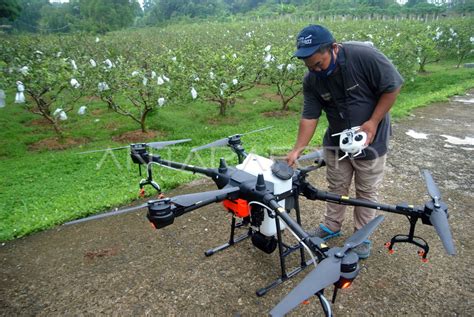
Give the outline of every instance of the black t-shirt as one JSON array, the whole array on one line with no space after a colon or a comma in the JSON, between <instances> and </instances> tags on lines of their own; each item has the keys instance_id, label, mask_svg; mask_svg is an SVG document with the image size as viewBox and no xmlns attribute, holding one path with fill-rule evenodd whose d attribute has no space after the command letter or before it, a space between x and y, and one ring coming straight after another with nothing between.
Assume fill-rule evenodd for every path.
<instances>
[{"instance_id":1,"label":"black t-shirt","mask_svg":"<svg viewBox=\"0 0 474 317\"><path fill-rule=\"evenodd\" d=\"M326 79L322 79L310 72L305 75L303 83L304 103L302 117L306 119L318 119L324 109L328 120L329 126L324 137L323 146L339 146L339 136L333 137L331 135L352 127L361 125L370 118L381 95L395 90L402 85L403 79L394 66L385 55L371 45L360 42L346 42L340 47L337 58L337 70ZM373 143L357 159L373 159L386 153L391 132L390 115L387 113L379 125Z\"/></svg>"}]
</instances>

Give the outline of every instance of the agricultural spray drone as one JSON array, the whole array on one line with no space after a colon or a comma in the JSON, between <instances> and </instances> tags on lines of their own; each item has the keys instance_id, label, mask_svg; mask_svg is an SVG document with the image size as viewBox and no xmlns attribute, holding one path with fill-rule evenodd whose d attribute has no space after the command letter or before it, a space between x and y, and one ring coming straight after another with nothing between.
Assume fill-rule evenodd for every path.
<instances>
[{"instance_id":1,"label":"agricultural spray drone","mask_svg":"<svg viewBox=\"0 0 474 317\"><path fill-rule=\"evenodd\" d=\"M320 200L333 203L356 206L362 206L407 216L410 224L409 233L394 236L386 245L390 252L396 243L411 243L421 248L419 254L424 262L430 249L428 243L422 238L415 236L415 228L419 219L425 224L434 226L448 254L455 255L455 250L447 218L447 205L442 201L440 193L430 173L426 169L423 173L430 198L423 206L414 206L406 204L388 205L338 195L320 190L312 186L307 179L308 173L325 165L320 151L303 156L298 160L313 160L316 164L303 168L293 169L284 162L271 160L258 155L246 153L242 145L241 138L244 134L236 134L191 150L194 151L216 146L229 146L237 155L240 164L230 167L222 157L218 168L200 167L163 159L160 155L148 153L149 148L161 148L168 145L184 142L189 140L133 144L130 145L130 154L134 163L147 166L147 178L140 182L140 189L149 184L160 193L160 186L153 181L151 168L152 164L204 175L212 179L217 186L217 190L202 192L152 200L140 206L98 215L68 223L71 224L132 211L144 207L148 208L147 217L156 229L172 225L176 218L194 210L216 202L222 202L226 210L232 213L232 218L229 241L220 246L206 251L205 255L210 256L248 238L255 247L269 254L278 249L281 271L281 275L270 284L257 290L257 295L261 296L311 265L316 266L300 283L269 312L273 316L280 316L286 314L305 300L314 295L318 297L327 317L332 315L330 303L324 296L324 289L334 285L332 302L335 302L338 289L347 287L357 276L359 271L358 256L351 250L365 241L383 220L383 216L377 217L346 240L342 247L329 248L321 238L311 236L303 229L300 216L299 197L303 196L310 200ZM286 257L295 252L299 253L300 262L298 266L290 271L287 270ZM299 242L291 246L284 241L282 233L285 229L291 232ZM244 234L236 236L236 229L244 229Z\"/></svg>"}]
</instances>

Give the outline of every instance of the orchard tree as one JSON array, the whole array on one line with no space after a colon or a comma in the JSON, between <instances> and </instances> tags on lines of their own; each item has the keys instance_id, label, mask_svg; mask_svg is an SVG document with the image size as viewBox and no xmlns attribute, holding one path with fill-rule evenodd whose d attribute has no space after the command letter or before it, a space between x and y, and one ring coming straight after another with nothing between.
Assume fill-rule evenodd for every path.
<instances>
[{"instance_id":1,"label":"orchard tree","mask_svg":"<svg viewBox=\"0 0 474 317\"><path fill-rule=\"evenodd\" d=\"M142 52L136 52L136 55L127 57L119 56L114 59L108 59L98 62L93 59L90 60L89 75L94 78L95 85L94 92L97 95L108 105L109 109L138 123L143 133L147 132L146 120L150 114L156 111L161 107L172 104L176 95L174 78L167 71L166 67L163 67L163 63L162 57L155 55Z\"/></svg>"},{"instance_id":2,"label":"orchard tree","mask_svg":"<svg viewBox=\"0 0 474 317\"><path fill-rule=\"evenodd\" d=\"M457 68L459 68L463 61L470 56L474 56L474 32L472 27L473 19L469 19L449 21L438 32L442 32L441 39L441 46L446 56L455 57L457 61Z\"/></svg>"},{"instance_id":3,"label":"orchard tree","mask_svg":"<svg viewBox=\"0 0 474 317\"><path fill-rule=\"evenodd\" d=\"M234 105L237 97L243 92L252 88L260 81L263 75L263 66L265 62L266 55L262 48L257 45L256 41L252 39L248 39L245 44L237 49L231 45L227 45L221 48L203 47L194 51L192 60L191 71L188 82L191 96L194 100L199 95L205 100L217 103L219 107L219 115L225 116L229 107Z\"/></svg>"},{"instance_id":4,"label":"orchard tree","mask_svg":"<svg viewBox=\"0 0 474 317\"><path fill-rule=\"evenodd\" d=\"M9 66L12 71L9 75L9 80L11 84L16 82L18 87L24 88L24 93L27 95L24 104L25 109L34 114L41 116L47 120L53 127L58 136L63 137L63 132L60 123L67 118L67 113L73 110L75 104L84 94L87 83L87 79L80 63L70 58L61 56L56 47L51 47L50 43L40 43L34 40L26 45L23 43L18 45L25 45L29 50L25 53L20 48Z\"/></svg>"},{"instance_id":5,"label":"orchard tree","mask_svg":"<svg viewBox=\"0 0 474 317\"><path fill-rule=\"evenodd\" d=\"M412 34L414 43L416 47L417 63L418 61L419 67L418 72L425 72L425 66L430 63L434 63L439 61L440 57L440 40L442 32L439 27L435 28L431 25L422 25L421 24L413 28Z\"/></svg>"},{"instance_id":6,"label":"orchard tree","mask_svg":"<svg viewBox=\"0 0 474 317\"><path fill-rule=\"evenodd\" d=\"M264 67L265 77L269 82L277 88L277 94L280 98L281 102L281 111L289 111L289 102L292 100L302 92L302 80L305 70L301 61L292 58L293 47L285 46L281 45L277 47L272 47L269 44L265 49L267 62Z\"/></svg>"}]
</instances>

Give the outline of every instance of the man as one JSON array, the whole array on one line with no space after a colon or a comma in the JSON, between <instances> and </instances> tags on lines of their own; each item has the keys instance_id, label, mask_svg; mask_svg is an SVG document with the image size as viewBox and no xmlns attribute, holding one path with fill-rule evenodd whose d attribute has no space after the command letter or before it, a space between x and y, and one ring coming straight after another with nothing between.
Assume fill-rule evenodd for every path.
<instances>
[{"instance_id":1,"label":"man","mask_svg":"<svg viewBox=\"0 0 474 317\"><path fill-rule=\"evenodd\" d=\"M293 149L286 158L289 165L293 165L300 154L309 143L316 129L321 112L325 111L329 124L323 140L324 156L327 166L327 178L329 185L329 191L341 195L348 195L350 185L354 176L356 198L377 201L377 190L383 178L388 142L391 131L389 111L395 101L403 82L402 78L391 62L379 51L370 44L359 42L336 43L331 33L321 25L310 25L300 32L297 39L297 50L293 55L305 63L308 69L303 82L304 104L297 140ZM342 155L339 149L339 136L332 135L359 125L361 130L367 133L367 147L360 156L341 159ZM344 218L345 206L329 203L322 222L311 234L326 240L339 235ZM375 210L362 207L354 207L354 230L360 229L375 217ZM371 242L367 241L354 250L361 258L367 258L370 254Z\"/></svg>"}]
</instances>

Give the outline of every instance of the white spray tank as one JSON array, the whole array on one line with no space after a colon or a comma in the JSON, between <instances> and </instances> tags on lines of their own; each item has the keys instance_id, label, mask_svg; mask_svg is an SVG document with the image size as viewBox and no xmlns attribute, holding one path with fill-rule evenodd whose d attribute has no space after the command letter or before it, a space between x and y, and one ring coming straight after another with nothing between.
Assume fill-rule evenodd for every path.
<instances>
[{"instance_id":1,"label":"white spray tank","mask_svg":"<svg viewBox=\"0 0 474 317\"><path fill-rule=\"evenodd\" d=\"M262 173L265 181L273 184L274 194L277 195L288 191L292 189L292 179L282 180L274 175L271 168L275 161L255 154L249 154L242 164L237 165L236 168L256 176ZM264 212L264 219L260 227L260 232L266 236L273 236L277 233L276 229L275 218L270 218L266 209ZM286 228L286 223L280 219L280 229L282 230ZM278 201L278 203L285 209L285 199Z\"/></svg>"}]
</instances>

